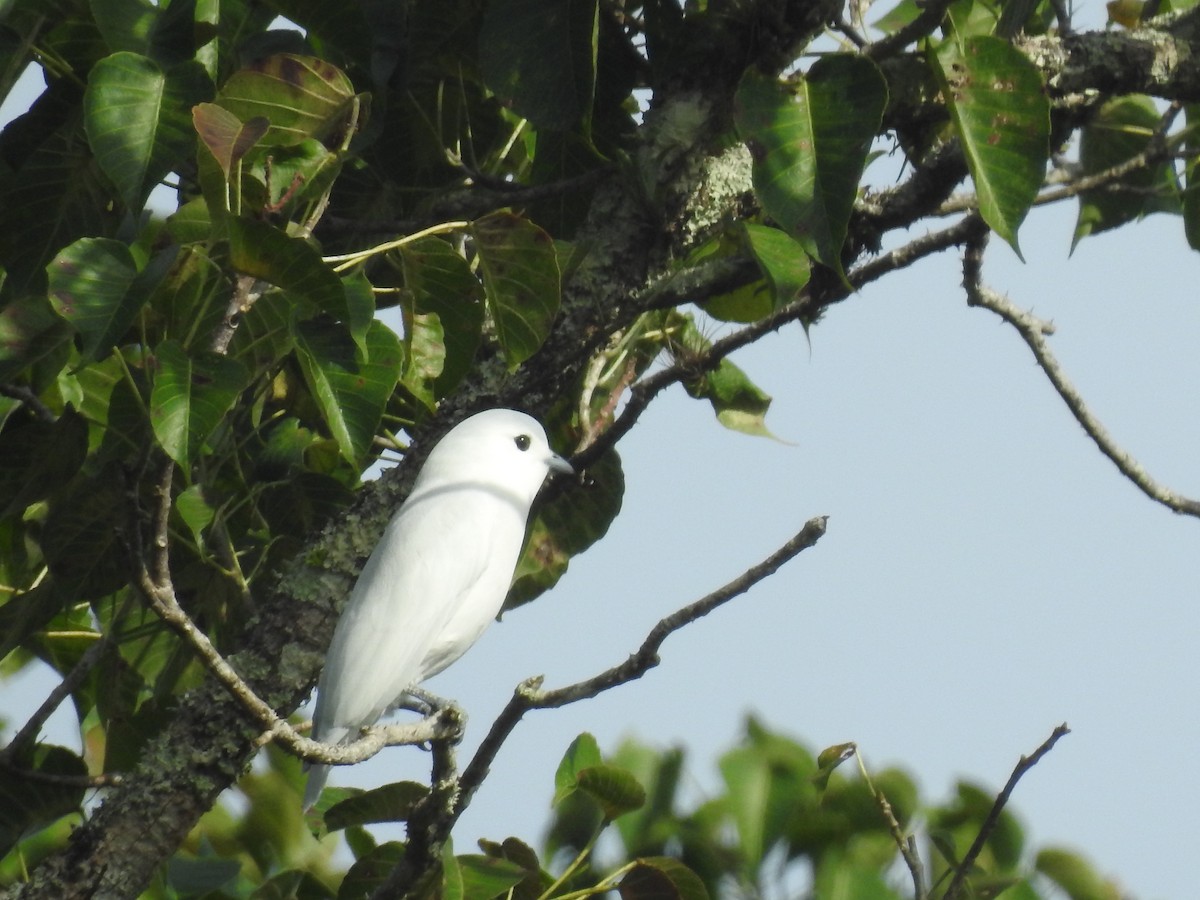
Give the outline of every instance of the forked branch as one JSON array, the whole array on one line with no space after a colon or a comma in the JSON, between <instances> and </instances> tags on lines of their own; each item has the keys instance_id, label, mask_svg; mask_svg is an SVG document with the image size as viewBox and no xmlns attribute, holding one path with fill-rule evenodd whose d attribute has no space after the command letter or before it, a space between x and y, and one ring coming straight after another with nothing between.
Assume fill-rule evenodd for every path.
<instances>
[{"instance_id":1,"label":"forked branch","mask_svg":"<svg viewBox=\"0 0 1200 900\"><path fill-rule=\"evenodd\" d=\"M404 858L373 896L374 900L405 896L425 875L437 860L441 847L458 819L487 775L499 750L526 712L533 709L555 708L595 697L601 693L639 678L659 663L658 649L669 636L743 593L772 574L804 550L814 545L825 534L827 517L817 516L807 521L801 530L769 556L720 588L664 617L649 632L639 648L624 661L588 679L556 689L543 690L540 675L522 682L493 724L457 783L455 791L443 792L440 800L430 793L408 819L409 840Z\"/></svg>"}]
</instances>

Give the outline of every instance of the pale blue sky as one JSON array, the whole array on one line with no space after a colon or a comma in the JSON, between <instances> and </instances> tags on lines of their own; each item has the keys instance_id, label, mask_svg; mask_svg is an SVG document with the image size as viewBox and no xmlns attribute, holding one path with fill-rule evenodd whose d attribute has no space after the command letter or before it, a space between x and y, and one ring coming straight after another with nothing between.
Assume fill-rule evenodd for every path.
<instances>
[{"instance_id":1,"label":"pale blue sky","mask_svg":"<svg viewBox=\"0 0 1200 900\"><path fill-rule=\"evenodd\" d=\"M1200 839L1196 687L1200 674L1197 545L1200 523L1175 516L1138 493L1084 437L1016 334L989 312L965 307L957 257L949 253L872 286L829 312L807 341L795 326L735 358L776 400L767 422L787 444L727 432L706 407L675 389L656 402L621 448L628 480L624 511L604 541L576 562L555 591L492 628L476 648L430 687L461 702L471 715L463 761L519 680L542 672L553 687L623 660L657 619L729 579L777 547L811 515L829 514L829 534L773 578L665 644L660 667L639 681L584 705L527 716L455 834L460 851L478 836L538 838L547 817L554 765L574 735L589 729L607 750L627 733L660 745L685 744L697 793L715 785L714 760L737 736L748 710L815 748L855 740L872 768L898 763L916 774L928 799L947 798L959 776L998 790L1021 754L1030 752L1063 720L1074 730L1022 782L1012 801L1034 843L1071 844L1140 898L1184 898L1195 893L1194 867L1181 851ZM1068 260L1074 204L1034 212L1020 234L1027 265L994 241L985 269L990 284L1059 326L1051 347L1111 432L1159 479L1189 495L1200 496L1200 385L1198 257L1185 246L1180 220L1163 216L1083 243ZM425 773L427 756L400 747L331 780L368 786ZM45 693L44 679L6 683L0 709L15 720Z\"/></svg>"}]
</instances>

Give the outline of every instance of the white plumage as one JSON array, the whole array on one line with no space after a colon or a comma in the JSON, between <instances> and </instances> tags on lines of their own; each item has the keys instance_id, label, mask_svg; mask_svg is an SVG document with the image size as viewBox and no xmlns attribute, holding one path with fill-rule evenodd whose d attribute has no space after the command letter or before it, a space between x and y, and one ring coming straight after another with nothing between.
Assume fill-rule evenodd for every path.
<instances>
[{"instance_id":1,"label":"white plumage","mask_svg":"<svg viewBox=\"0 0 1200 900\"><path fill-rule=\"evenodd\" d=\"M475 642L498 613L507 594L522 545L530 507L549 471L572 472L570 465L551 451L543 428L535 419L513 410L493 409L469 417L446 434L430 452L406 501L392 519L364 567L336 629L318 685L313 738L332 744L354 740L362 728L373 724L409 690L454 662ZM305 809L315 804L328 775L329 766L312 765L304 798Z\"/></svg>"}]
</instances>

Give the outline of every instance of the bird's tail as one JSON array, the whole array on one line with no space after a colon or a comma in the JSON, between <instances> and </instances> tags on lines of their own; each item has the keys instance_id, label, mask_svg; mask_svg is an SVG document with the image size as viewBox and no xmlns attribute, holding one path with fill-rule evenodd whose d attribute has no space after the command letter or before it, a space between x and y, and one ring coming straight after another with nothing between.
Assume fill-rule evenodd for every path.
<instances>
[{"instance_id":1,"label":"bird's tail","mask_svg":"<svg viewBox=\"0 0 1200 900\"><path fill-rule=\"evenodd\" d=\"M312 808L318 800L327 780L330 770L330 766L321 764L314 764L309 767L308 776L302 808L306 811Z\"/></svg>"}]
</instances>

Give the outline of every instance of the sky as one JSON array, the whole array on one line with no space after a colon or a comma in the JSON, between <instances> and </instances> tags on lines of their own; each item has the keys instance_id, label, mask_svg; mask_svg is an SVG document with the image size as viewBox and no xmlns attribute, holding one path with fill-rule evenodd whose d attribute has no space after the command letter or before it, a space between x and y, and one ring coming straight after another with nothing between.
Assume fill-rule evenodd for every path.
<instances>
[{"instance_id":1,"label":"sky","mask_svg":"<svg viewBox=\"0 0 1200 900\"><path fill-rule=\"evenodd\" d=\"M948 253L882 279L830 310L809 336L793 325L736 355L735 361L775 398L767 422L779 441L732 433L718 425L708 406L674 387L656 401L620 447L627 479L623 511L605 539L577 560L553 592L505 617L459 662L428 686L462 703L471 718L460 759L465 761L518 682L537 673L552 687L584 678L625 658L659 618L710 591L769 554L813 515L829 515L826 537L770 579L664 643L660 666L639 681L572 708L530 713L512 736L454 836L460 852L478 837L539 839L549 814L554 768L572 738L586 729L610 750L627 734L661 747L685 745L694 795L717 789L716 757L735 742L749 713L815 749L854 740L872 770L898 764L916 776L926 800L947 800L962 777L996 792L1019 760L1065 721L1073 731L1022 780L1011 801L1032 846L1065 845L1083 852L1135 897L1167 900L1195 895L1195 867L1182 851L1200 840L1197 687L1200 680L1197 523L1156 505L1128 483L1083 434L1015 332L988 311L966 307L957 255ZM1199 257L1185 245L1180 220L1160 215L1069 249L1076 207L1070 203L1033 211L1020 233L1025 262L994 240L984 263L988 284L1058 326L1050 346L1109 431L1159 480L1187 495L1200 497ZM369 786L428 774L425 752L396 747L357 767L335 771L330 783ZM16 721L44 697L46 678L31 675L3 685L0 713Z\"/></svg>"}]
</instances>

